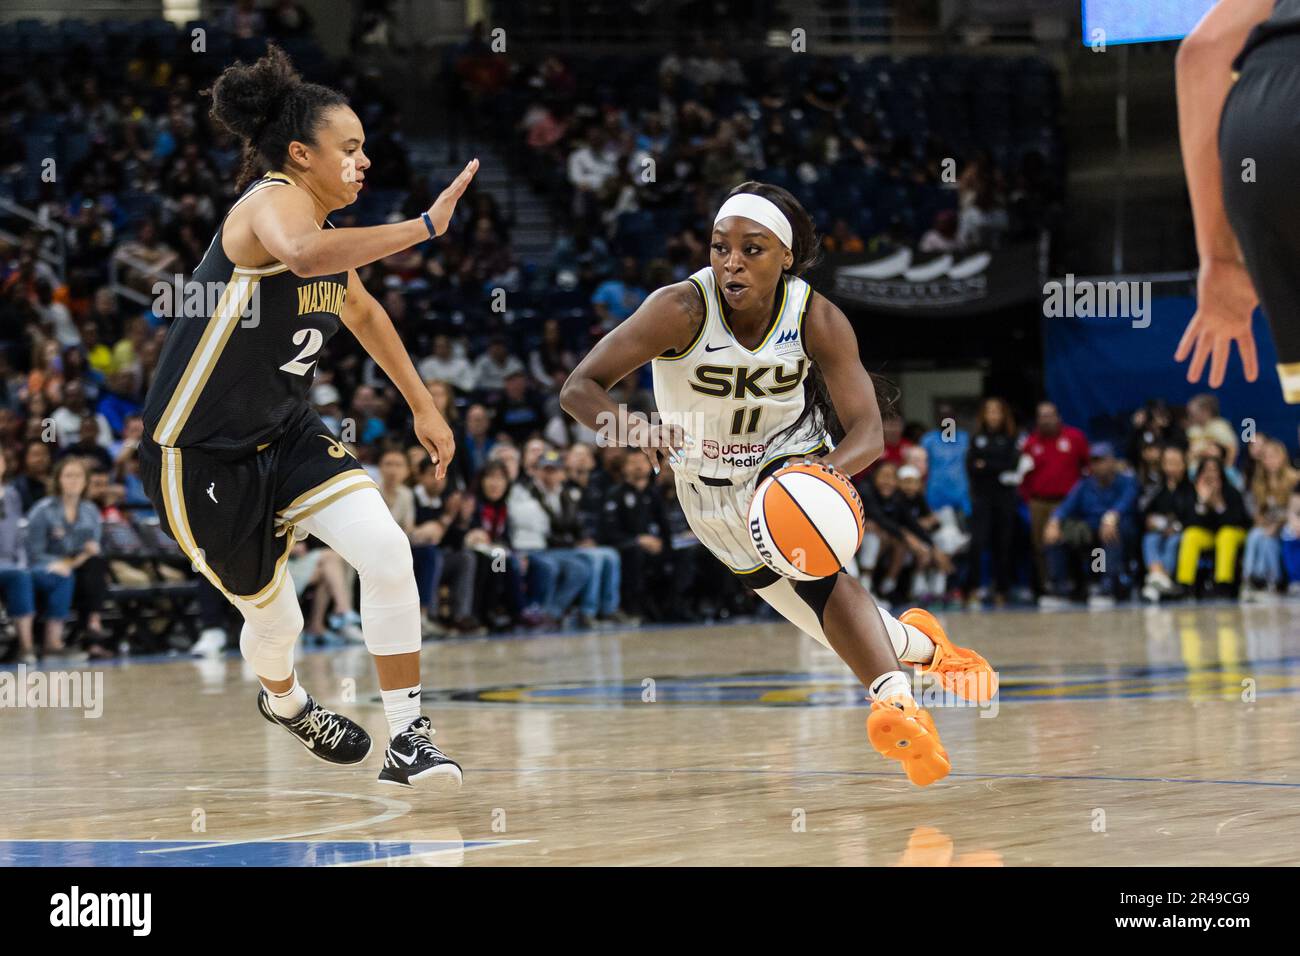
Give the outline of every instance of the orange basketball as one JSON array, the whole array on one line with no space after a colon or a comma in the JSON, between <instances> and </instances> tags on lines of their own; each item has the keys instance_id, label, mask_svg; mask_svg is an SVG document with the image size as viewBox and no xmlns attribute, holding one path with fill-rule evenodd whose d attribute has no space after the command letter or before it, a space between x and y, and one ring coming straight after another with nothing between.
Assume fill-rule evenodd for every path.
<instances>
[{"instance_id":1,"label":"orange basketball","mask_svg":"<svg viewBox=\"0 0 1300 956\"><path fill-rule=\"evenodd\" d=\"M833 575L852 559L861 544L865 521L863 504L852 482L834 467L820 463L796 463L781 468L759 485L749 507L749 527L751 538L762 561L778 574L798 580L812 580Z\"/></svg>"}]
</instances>

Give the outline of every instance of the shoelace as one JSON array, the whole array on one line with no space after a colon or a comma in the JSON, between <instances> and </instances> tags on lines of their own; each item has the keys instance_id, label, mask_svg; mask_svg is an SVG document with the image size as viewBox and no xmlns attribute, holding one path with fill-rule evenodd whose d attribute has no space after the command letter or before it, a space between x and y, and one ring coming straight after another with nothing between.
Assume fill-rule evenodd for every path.
<instances>
[{"instance_id":1,"label":"shoelace","mask_svg":"<svg viewBox=\"0 0 1300 956\"><path fill-rule=\"evenodd\" d=\"M432 742L432 737L436 732L430 724L426 723L421 726L408 731L412 739L416 752L423 756L429 756L446 757Z\"/></svg>"},{"instance_id":2,"label":"shoelace","mask_svg":"<svg viewBox=\"0 0 1300 956\"><path fill-rule=\"evenodd\" d=\"M312 708L293 724L293 728L304 730L318 741L331 748L338 745L347 730L346 726L336 715L318 706Z\"/></svg>"}]
</instances>

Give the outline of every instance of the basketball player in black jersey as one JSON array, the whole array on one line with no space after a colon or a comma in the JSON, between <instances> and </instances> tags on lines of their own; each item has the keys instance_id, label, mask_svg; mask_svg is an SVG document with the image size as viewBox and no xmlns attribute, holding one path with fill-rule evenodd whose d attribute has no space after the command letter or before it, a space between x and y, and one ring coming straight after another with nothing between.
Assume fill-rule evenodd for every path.
<instances>
[{"instance_id":1,"label":"basketball player in black jersey","mask_svg":"<svg viewBox=\"0 0 1300 956\"><path fill-rule=\"evenodd\" d=\"M339 92L301 81L283 52L273 46L259 62L227 68L212 87L212 117L243 139L245 190L223 221L192 278L201 295L180 298L145 405L140 477L168 529L199 571L227 596L245 618L239 647L261 680L258 708L264 719L284 728L319 758L337 764L358 763L369 754L371 739L357 723L318 704L297 681L292 654L304 620L285 566L295 539L313 534L358 569L363 635L376 663L390 733L381 782L407 786L423 780L461 781L461 768L433 745L430 721L420 713L420 614L410 546L369 477L306 401L321 350L341 325L346 326L401 392L414 414L414 432L444 475L454 453L452 434L423 385L388 315L360 283L355 269L443 233L478 164L474 159L423 216L413 220L365 228L323 229L328 214L355 201L368 169L362 125ZM216 303L210 308L186 309L190 300Z\"/></svg>"},{"instance_id":2,"label":"basketball player in black jersey","mask_svg":"<svg viewBox=\"0 0 1300 956\"><path fill-rule=\"evenodd\" d=\"M1258 377L1258 362L1251 326L1253 308L1262 303L1278 353L1277 370L1285 402L1300 403L1300 179L1300 139L1296 132L1300 111L1300 0L1220 0L1184 41L1177 56L1177 82L1180 136L1192 207L1199 263L1197 310L1176 351L1177 362L1191 357L1187 380L1197 382L1209 362L1209 384L1217 389L1223 382L1234 341L1238 344L1246 380Z\"/></svg>"}]
</instances>

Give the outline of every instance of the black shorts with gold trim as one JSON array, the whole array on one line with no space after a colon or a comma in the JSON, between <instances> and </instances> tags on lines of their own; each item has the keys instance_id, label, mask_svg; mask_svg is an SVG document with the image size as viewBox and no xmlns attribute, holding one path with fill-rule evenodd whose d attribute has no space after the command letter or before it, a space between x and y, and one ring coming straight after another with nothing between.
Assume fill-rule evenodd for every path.
<instances>
[{"instance_id":1,"label":"black shorts with gold trim","mask_svg":"<svg viewBox=\"0 0 1300 956\"><path fill-rule=\"evenodd\" d=\"M1295 118L1300 110L1300 34L1288 33L1248 47L1238 59L1239 75L1231 88L1223 108L1218 134L1224 207L1272 333L1283 400L1290 404L1300 404L1300 251L1300 190L1295 189L1300 170L1300 147L1295 134Z\"/></svg>"},{"instance_id":2,"label":"black shorts with gold trim","mask_svg":"<svg viewBox=\"0 0 1300 956\"><path fill-rule=\"evenodd\" d=\"M146 492L163 519L163 528L174 538L197 569L229 597L260 605L268 604L286 577L286 563L294 540L293 525L351 492L377 486L343 445L332 436L314 409L304 404L286 426L280 437L247 455L233 459L198 448L161 447L146 435L140 446L140 476Z\"/></svg>"}]
</instances>

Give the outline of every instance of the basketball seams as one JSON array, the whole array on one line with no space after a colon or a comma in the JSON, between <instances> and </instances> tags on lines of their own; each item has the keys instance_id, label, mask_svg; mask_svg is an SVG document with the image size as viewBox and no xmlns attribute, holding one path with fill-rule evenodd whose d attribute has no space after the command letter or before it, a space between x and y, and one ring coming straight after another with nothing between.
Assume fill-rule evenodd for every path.
<instances>
[{"instance_id":1,"label":"basketball seams","mask_svg":"<svg viewBox=\"0 0 1300 956\"><path fill-rule=\"evenodd\" d=\"M842 567L836 551L801 505L791 490L783 484L778 475L772 476L773 486L779 487L823 544L831 561L838 567ZM770 487L763 501L764 520L771 528L771 522L767 514L768 501L766 496L772 492ZM777 549L787 561L791 560L778 547Z\"/></svg>"},{"instance_id":2,"label":"basketball seams","mask_svg":"<svg viewBox=\"0 0 1300 956\"><path fill-rule=\"evenodd\" d=\"M861 535L861 530L865 524L865 511L860 496L857 491L847 479L843 479L843 485L838 484L833 478L829 477L821 470L821 466L813 466L819 470L812 470L806 466L792 465L787 468L816 479L832 488L843 501L858 515L859 539Z\"/></svg>"},{"instance_id":3,"label":"basketball seams","mask_svg":"<svg viewBox=\"0 0 1300 956\"><path fill-rule=\"evenodd\" d=\"M849 555L856 552L860 544L859 528L852 504L840 488L831 483L819 480L804 472L794 472L782 478L784 485L797 495L801 504L810 515L816 514L819 528L827 541L831 543L834 551L841 564L845 563Z\"/></svg>"},{"instance_id":4,"label":"basketball seams","mask_svg":"<svg viewBox=\"0 0 1300 956\"><path fill-rule=\"evenodd\" d=\"M788 503L794 505L810 528L816 533L816 529L811 519L798 505L789 489L784 486L773 477L772 484L764 495L761 510L764 528L765 536L777 552L788 560L778 543L774 540L772 515L769 514L769 496L773 487L780 487Z\"/></svg>"},{"instance_id":5,"label":"basketball seams","mask_svg":"<svg viewBox=\"0 0 1300 956\"><path fill-rule=\"evenodd\" d=\"M843 478L844 485L848 485L848 494L845 494L845 488L830 477L806 470L805 474L813 477L821 483L830 486L849 507L849 510L857 512L858 518L858 542L862 541L862 525L867 523L867 513L862 504L862 498L858 493L858 489L854 487L852 481Z\"/></svg>"}]
</instances>

